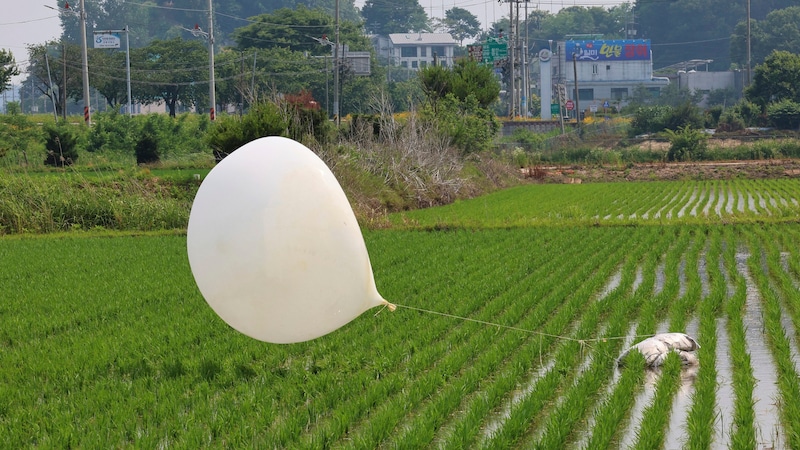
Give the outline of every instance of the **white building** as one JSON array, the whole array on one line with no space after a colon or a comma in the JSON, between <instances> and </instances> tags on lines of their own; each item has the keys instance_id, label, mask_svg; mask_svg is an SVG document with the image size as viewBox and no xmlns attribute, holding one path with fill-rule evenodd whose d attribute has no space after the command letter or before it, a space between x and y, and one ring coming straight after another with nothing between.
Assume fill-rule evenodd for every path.
<instances>
[{"instance_id":1,"label":"white building","mask_svg":"<svg viewBox=\"0 0 800 450\"><path fill-rule=\"evenodd\" d=\"M458 43L449 33L399 33L386 36L373 36L372 40L379 59L391 65L416 70L434 64L452 67L454 59L454 50Z\"/></svg>"},{"instance_id":2,"label":"white building","mask_svg":"<svg viewBox=\"0 0 800 450\"><path fill-rule=\"evenodd\" d=\"M554 84L564 85L566 89L565 98L575 101L575 75L577 74L578 95L577 106L584 111L592 107L601 108L605 105L624 106L636 88L643 87L656 95L671 82L665 77L657 77L653 75L651 40L569 40L557 43L552 70Z\"/></svg>"}]
</instances>

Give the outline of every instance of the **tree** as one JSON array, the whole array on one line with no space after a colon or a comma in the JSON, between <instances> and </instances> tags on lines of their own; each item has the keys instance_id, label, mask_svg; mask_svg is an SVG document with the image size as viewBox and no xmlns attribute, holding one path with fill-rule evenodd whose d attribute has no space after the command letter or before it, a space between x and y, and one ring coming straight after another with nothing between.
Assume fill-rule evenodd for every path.
<instances>
[{"instance_id":1,"label":"tree","mask_svg":"<svg viewBox=\"0 0 800 450\"><path fill-rule=\"evenodd\" d=\"M800 56L786 51L774 51L766 57L763 63L755 67L753 82L745 91L745 96L749 101L759 104L764 109L768 104L784 100L790 100L796 103L800 103Z\"/></svg>"},{"instance_id":2,"label":"tree","mask_svg":"<svg viewBox=\"0 0 800 450\"><path fill-rule=\"evenodd\" d=\"M42 94L48 97L55 106L57 115L62 115L65 109L68 98L82 99L81 54L80 47L66 42L50 41L43 44L28 46L29 64L28 70L29 76L34 82L35 88Z\"/></svg>"},{"instance_id":3,"label":"tree","mask_svg":"<svg viewBox=\"0 0 800 450\"><path fill-rule=\"evenodd\" d=\"M757 20L751 19L751 65L761 64L773 50L797 51L800 45L800 6L795 6L773 11L768 14L764 20ZM741 21L736 26L730 40L731 54L731 60L740 67L745 67L747 63L747 21Z\"/></svg>"},{"instance_id":4,"label":"tree","mask_svg":"<svg viewBox=\"0 0 800 450\"><path fill-rule=\"evenodd\" d=\"M89 80L91 85L105 98L108 105L112 107L127 103L127 76L126 57L125 52L102 49L92 49L89 54L89 64L92 75Z\"/></svg>"},{"instance_id":5,"label":"tree","mask_svg":"<svg viewBox=\"0 0 800 450\"><path fill-rule=\"evenodd\" d=\"M0 49L0 92L4 91L8 88L11 78L19 74L12 52Z\"/></svg>"},{"instance_id":6,"label":"tree","mask_svg":"<svg viewBox=\"0 0 800 450\"><path fill-rule=\"evenodd\" d=\"M380 35L386 35L396 33L403 33L429 31L428 17L424 9L417 0L395 0L391 1L381 0L366 0L361 12L365 20L365 27L368 32Z\"/></svg>"},{"instance_id":7,"label":"tree","mask_svg":"<svg viewBox=\"0 0 800 450\"><path fill-rule=\"evenodd\" d=\"M463 45L465 39L476 37L480 32L480 23L475 15L463 8L455 7L445 12L445 18L441 20L442 27L457 40L459 41L459 45Z\"/></svg>"},{"instance_id":8,"label":"tree","mask_svg":"<svg viewBox=\"0 0 800 450\"><path fill-rule=\"evenodd\" d=\"M284 48L296 52L308 52L309 55L316 56L330 55L334 41L335 25L335 18L321 9L309 9L301 5L296 10L286 9L280 9L270 14L264 14L251 18L252 23L235 30L232 35L236 43L236 50L243 51L250 48ZM359 22L341 21L339 27L340 41L348 46L351 51L367 51L371 49L371 42L363 35Z\"/></svg>"},{"instance_id":9,"label":"tree","mask_svg":"<svg viewBox=\"0 0 800 450\"><path fill-rule=\"evenodd\" d=\"M149 104L164 101L171 117L176 117L176 105L195 106L205 100L208 90L208 51L202 43L196 40L184 40L176 38L169 40L155 40L146 47L132 51L132 66L137 68L132 71L132 83L136 83L135 99L142 104Z\"/></svg>"}]
</instances>

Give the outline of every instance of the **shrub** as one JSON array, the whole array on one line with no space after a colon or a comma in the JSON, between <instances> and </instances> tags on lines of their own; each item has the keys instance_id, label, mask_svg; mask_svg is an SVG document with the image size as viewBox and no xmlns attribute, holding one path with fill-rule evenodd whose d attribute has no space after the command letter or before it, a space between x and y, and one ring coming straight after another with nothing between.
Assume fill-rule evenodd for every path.
<instances>
[{"instance_id":1,"label":"shrub","mask_svg":"<svg viewBox=\"0 0 800 450\"><path fill-rule=\"evenodd\" d=\"M489 148L500 129L500 125L493 112L480 106L476 98L470 95L462 102L452 94L447 94L444 98L440 99L435 112L429 105L422 112L423 117L436 123L438 129L451 138L452 144L464 154L479 152Z\"/></svg>"},{"instance_id":2,"label":"shrub","mask_svg":"<svg viewBox=\"0 0 800 450\"><path fill-rule=\"evenodd\" d=\"M87 136L87 146L86 150L90 152L116 151L129 154L134 145L137 132L141 127L138 117L133 119L125 115L117 113L115 109L110 112L98 114L94 115L94 122Z\"/></svg>"},{"instance_id":3,"label":"shrub","mask_svg":"<svg viewBox=\"0 0 800 450\"><path fill-rule=\"evenodd\" d=\"M737 110L733 108L728 108L721 115L716 129L721 132L732 132L741 130L745 128L745 122Z\"/></svg>"},{"instance_id":4,"label":"shrub","mask_svg":"<svg viewBox=\"0 0 800 450\"><path fill-rule=\"evenodd\" d=\"M47 154L44 164L57 167L62 167L71 165L78 159L77 145L78 139L78 135L73 126L63 121L56 124L49 124L44 126L45 140L45 146Z\"/></svg>"},{"instance_id":5,"label":"shrub","mask_svg":"<svg viewBox=\"0 0 800 450\"><path fill-rule=\"evenodd\" d=\"M787 130L794 130L800 128L800 104L789 99L785 99L778 102L772 103L767 106L767 117L770 124L777 128Z\"/></svg>"},{"instance_id":6,"label":"shrub","mask_svg":"<svg viewBox=\"0 0 800 450\"><path fill-rule=\"evenodd\" d=\"M685 161L700 160L704 158L707 147L708 136L703 131L686 126L681 126L677 131L669 130L664 130L667 136L671 145L667 153L667 159L670 161Z\"/></svg>"},{"instance_id":7,"label":"shrub","mask_svg":"<svg viewBox=\"0 0 800 450\"><path fill-rule=\"evenodd\" d=\"M258 138L273 135L286 136L288 124L276 103L262 102L252 106L249 112L241 117L233 116L220 116L214 125L210 127L206 136L206 141L212 149L216 162L220 161L226 156L245 144Z\"/></svg>"},{"instance_id":8,"label":"shrub","mask_svg":"<svg viewBox=\"0 0 800 450\"><path fill-rule=\"evenodd\" d=\"M710 107L705 113L703 117L704 117L704 124L706 128L717 128L723 111L723 107L719 105Z\"/></svg>"},{"instance_id":9,"label":"shrub","mask_svg":"<svg viewBox=\"0 0 800 450\"><path fill-rule=\"evenodd\" d=\"M538 133L522 128L516 128L513 132L510 138L511 142L529 152L543 149L544 143L548 135L542 133Z\"/></svg>"},{"instance_id":10,"label":"shrub","mask_svg":"<svg viewBox=\"0 0 800 450\"><path fill-rule=\"evenodd\" d=\"M330 137L333 130L331 123L327 119L327 113L319 107L319 103L315 101L309 91L304 90L297 94L286 95L282 104L284 112L287 116L288 130L288 137L298 141L304 141L306 137L313 137L319 144L324 144L330 141Z\"/></svg>"},{"instance_id":11,"label":"shrub","mask_svg":"<svg viewBox=\"0 0 800 450\"><path fill-rule=\"evenodd\" d=\"M664 106L645 106L637 109L631 122L630 132L632 136L658 132L665 129L665 120L671 109L670 107Z\"/></svg>"},{"instance_id":12,"label":"shrub","mask_svg":"<svg viewBox=\"0 0 800 450\"><path fill-rule=\"evenodd\" d=\"M689 128L700 129L704 128L704 119L699 109L688 101L679 106L669 109L664 118L664 130L671 130L676 131L682 128Z\"/></svg>"},{"instance_id":13,"label":"shrub","mask_svg":"<svg viewBox=\"0 0 800 450\"><path fill-rule=\"evenodd\" d=\"M135 153L137 164L149 164L158 162L160 160L159 143L160 141L156 134L155 128L153 120L148 120L145 124L139 136L136 141L135 148Z\"/></svg>"},{"instance_id":14,"label":"shrub","mask_svg":"<svg viewBox=\"0 0 800 450\"><path fill-rule=\"evenodd\" d=\"M766 119L762 113L761 109L757 104L743 99L735 105L733 107L733 113L742 118L746 127L757 126L766 126Z\"/></svg>"},{"instance_id":15,"label":"shrub","mask_svg":"<svg viewBox=\"0 0 800 450\"><path fill-rule=\"evenodd\" d=\"M20 113L18 103L14 102L8 102L8 114L0 115L0 158L4 157L9 151L19 151L22 155L24 164L28 163L28 149L40 140L39 128L27 116Z\"/></svg>"}]
</instances>

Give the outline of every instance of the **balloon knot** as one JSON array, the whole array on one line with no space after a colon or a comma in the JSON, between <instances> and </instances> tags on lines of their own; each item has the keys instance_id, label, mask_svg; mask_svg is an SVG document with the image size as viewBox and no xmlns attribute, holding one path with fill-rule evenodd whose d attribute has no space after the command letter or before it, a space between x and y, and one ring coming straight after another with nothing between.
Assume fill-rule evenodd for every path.
<instances>
[{"instance_id":1,"label":"balloon knot","mask_svg":"<svg viewBox=\"0 0 800 450\"><path fill-rule=\"evenodd\" d=\"M396 310L397 306L389 302L384 299L383 302L384 306L385 306L390 310L388 311L393 312Z\"/></svg>"}]
</instances>

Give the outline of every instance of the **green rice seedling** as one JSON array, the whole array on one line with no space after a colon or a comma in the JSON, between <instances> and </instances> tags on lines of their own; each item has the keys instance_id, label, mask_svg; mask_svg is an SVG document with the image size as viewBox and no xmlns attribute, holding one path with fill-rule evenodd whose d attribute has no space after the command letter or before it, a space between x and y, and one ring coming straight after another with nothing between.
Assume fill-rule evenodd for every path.
<instances>
[{"instance_id":1,"label":"green rice seedling","mask_svg":"<svg viewBox=\"0 0 800 450\"><path fill-rule=\"evenodd\" d=\"M645 409L638 432L638 438L635 445L636 449L646 449L659 448L664 445L665 429L668 423L672 400L680 385L680 375L681 363L676 353L670 353L663 364L652 403Z\"/></svg>"},{"instance_id":2,"label":"green rice seedling","mask_svg":"<svg viewBox=\"0 0 800 450\"><path fill-rule=\"evenodd\" d=\"M754 405L753 394L755 382L751 365L750 356L746 350L746 343L742 312L746 299L746 284L744 278L736 269L737 241L732 231L723 229L723 241L725 246L724 259L724 264L728 271L728 276L734 286L734 294L728 299L726 307L728 335L730 343L730 355L733 368L732 383L735 396L733 416L732 420L730 446L736 448L754 448L757 444L755 429Z\"/></svg>"},{"instance_id":3,"label":"green rice seedling","mask_svg":"<svg viewBox=\"0 0 800 450\"><path fill-rule=\"evenodd\" d=\"M714 436L714 424L717 417L715 410L717 385L716 354L717 344L717 314L725 296L727 288L719 268L719 253L721 249L720 234L711 229L712 235L705 253L705 265L708 275L710 287L708 296L701 299L698 312L699 320L699 338L702 344L698 351L698 358L701 362L695 381L691 407L687 418L686 425L688 437L686 444L687 448L704 449L710 447Z\"/></svg>"},{"instance_id":4,"label":"green rice seedling","mask_svg":"<svg viewBox=\"0 0 800 450\"><path fill-rule=\"evenodd\" d=\"M800 398L800 375L795 368L789 340L785 333L781 320L783 312L781 305L780 296L770 279L769 272L775 273L781 271L778 253L770 242L760 242L751 228L748 233L751 249L760 248L766 249L767 261L762 260L762 253L753 251L749 261L750 270L755 280L763 299L763 314L767 339L776 362L778 373L778 385L782 400L779 404L786 443L789 448L795 448L800 447L800 407L794 399ZM765 261L769 268L766 272L761 269ZM772 237L762 236L770 241Z\"/></svg>"}]
</instances>

